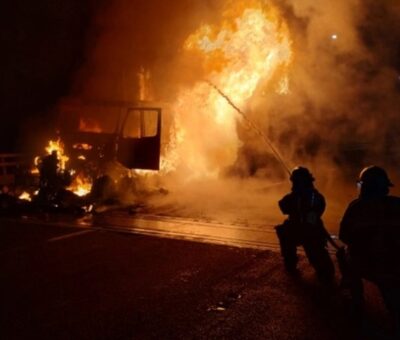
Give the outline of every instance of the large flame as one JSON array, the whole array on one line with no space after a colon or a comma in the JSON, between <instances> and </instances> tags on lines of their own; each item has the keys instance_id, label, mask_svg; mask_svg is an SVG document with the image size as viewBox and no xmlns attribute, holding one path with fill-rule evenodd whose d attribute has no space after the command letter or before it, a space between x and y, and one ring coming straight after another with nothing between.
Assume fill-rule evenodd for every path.
<instances>
[{"instance_id":1,"label":"large flame","mask_svg":"<svg viewBox=\"0 0 400 340\"><path fill-rule=\"evenodd\" d=\"M241 143L237 134L236 125L240 118L232 107L209 83L214 84L238 106L242 108L253 95L259 85L273 82L276 91L283 94L288 92L288 71L292 58L292 45L288 29L277 10L270 4L257 0L230 2L223 14L221 25L204 25L188 37L184 45L185 50L198 54L203 61L205 78L194 85L194 87L181 92L175 106L175 119L171 143L162 162L162 169L186 169L190 178L209 177L216 177L224 167L232 165L236 159L238 149Z\"/></svg>"}]
</instances>

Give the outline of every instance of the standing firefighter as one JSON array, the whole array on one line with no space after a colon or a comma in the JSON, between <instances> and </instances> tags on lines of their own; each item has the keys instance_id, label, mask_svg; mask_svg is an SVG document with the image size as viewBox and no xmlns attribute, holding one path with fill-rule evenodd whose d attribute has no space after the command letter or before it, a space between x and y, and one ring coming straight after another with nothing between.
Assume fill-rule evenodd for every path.
<instances>
[{"instance_id":1,"label":"standing firefighter","mask_svg":"<svg viewBox=\"0 0 400 340\"><path fill-rule=\"evenodd\" d=\"M400 197L389 196L389 188L393 186L385 170L377 166L371 166L364 169L360 174L358 183L360 187L359 198L351 202L346 211L341 222L339 237L348 247L347 252L347 266L344 276L344 282L348 281L356 311L360 312L359 316L362 316L364 302L362 278L374 282L380 290L387 308L395 320L397 335L400 339L400 264L399 260L400 240Z\"/></svg>"},{"instance_id":2,"label":"standing firefighter","mask_svg":"<svg viewBox=\"0 0 400 340\"><path fill-rule=\"evenodd\" d=\"M285 268L290 272L296 272L298 259L297 254L297 246L302 245L310 263L315 269L318 276L322 281L332 281L334 277L334 267L328 252L326 248L327 244L327 233L322 222L321 217L325 209L325 198L313 187L314 178L308 169L303 167L297 167L291 172L292 191L279 201L279 206L283 214L288 215L288 219L285 220L283 224L276 227L276 231L280 242L281 252L284 260Z\"/></svg>"}]
</instances>

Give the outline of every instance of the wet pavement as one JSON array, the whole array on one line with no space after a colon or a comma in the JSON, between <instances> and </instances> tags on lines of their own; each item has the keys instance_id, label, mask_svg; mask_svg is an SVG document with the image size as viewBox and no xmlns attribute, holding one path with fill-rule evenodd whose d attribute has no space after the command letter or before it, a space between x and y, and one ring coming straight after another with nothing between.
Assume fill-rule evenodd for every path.
<instances>
[{"instance_id":1,"label":"wet pavement","mask_svg":"<svg viewBox=\"0 0 400 340\"><path fill-rule=\"evenodd\" d=\"M97 228L83 224L78 227L62 218L57 222L48 218L44 220L0 220L0 238L1 296L0 335L2 339L204 339L365 339L351 318L348 304L338 289L321 285L303 257L300 264L301 276L289 277L282 268L279 254L275 251L225 246L148 236L122 231L120 227ZM367 288L370 320L382 327L388 328L387 316L375 288L369 284ZM152 225L151 218L146 218L146 223Z\"/></svg>"},{"instance_id":2,"label":"wet pavement","mask_svg":"<svg viewBox=\"0 0 400 340\"><path fill-rule=\"evenodd\" d=\"M175 217L162 215L146 214L130 214L127 209L121 209L98 214L88 214L80 218L75 218L63 215L47 215L44 217L33 216L17 219L18 223L57 225L82 228L90 228L98 230L105 230L118 232L131 233L168 238L190 240L200 242L258 249L265 250L279 250L279 245L274 228L274 224L253 225L220 223L214 222L209 222L199 219Z\"/></svg>"}]
</instances>

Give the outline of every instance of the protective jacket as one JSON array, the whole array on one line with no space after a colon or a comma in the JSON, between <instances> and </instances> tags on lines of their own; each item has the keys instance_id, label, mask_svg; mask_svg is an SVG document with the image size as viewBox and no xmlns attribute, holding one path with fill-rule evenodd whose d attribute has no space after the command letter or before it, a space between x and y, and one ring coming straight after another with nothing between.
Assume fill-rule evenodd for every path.
<instances>
[{"instance_id":1,"label":"protective jacket","mask_svg":"<svg viewBox=\"0 0 400 340\"><path fill-rule=\"evenodd\" d=\"M339 238L348 245L349 254L353 267L360 271L361 276L376 282L400 282L400 198L392 196L380 196L376 197L367 197L359 198L351 202L344 215L340 227Z\"/></svg>"},{"instance_id":2,"label":"protective jacket","mask_svg":"<svg viewBox=\"0 0 400 340\"><path fill-rule=\"evenodd\" d=\"M323 224L321 217L324 211L326 206L324 197L314 188L310 188L302 191L293 191L282 198L279 202L279 206L283 214L288 215L288 219L284 222L283 227L286 233L295 239L297 244L302 244L305 240L312 239L321 241L325 241L325 234Z\"/></svg>"}]
</instances>

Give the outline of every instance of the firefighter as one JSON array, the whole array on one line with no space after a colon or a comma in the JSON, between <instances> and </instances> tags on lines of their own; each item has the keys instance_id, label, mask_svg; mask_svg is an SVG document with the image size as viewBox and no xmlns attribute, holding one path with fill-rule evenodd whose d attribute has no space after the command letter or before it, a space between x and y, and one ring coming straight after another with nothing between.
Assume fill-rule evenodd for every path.
<instances>
[{"instance_id":1,"label":"firefighter","mask_svg":"<svg viewBox=\"0 0 400 340\"><path fill-rule=\"evenodd\" d=\"M279 206L283 214L288 215L288 217L283 224L276 227L277 234L280 244L281 252L286 270L292 273L296 273L298 260L297 251L297 246L303 246L309 261L316 271L318 277L323 281L332 282L334 278L334 266L327 250L327 233L324 227L321 217L325 209L325 199L314 187L314 178L308 169L304 167L296 167L291 173L292 191L279 201Z\"/></svg>"},{"instance_id":2,"label":"firefighter","mask_svg":"<svg viewBox=\"0 0 400 340\"><path fill-rule=\"evenodd\" d=\"M360 189L359 197L350 203L341 221L339 237L347 246L347 278L355 309L362 317L364 301L362 279L369 280L378 286L386 306L395 321L397 335L400 339L400 264L399 260L400 238L400 197L389 196L389 190L393 185L384 169L377 166L369 166L361 171L358 182Z\"/></svg>"}]
</instances>

